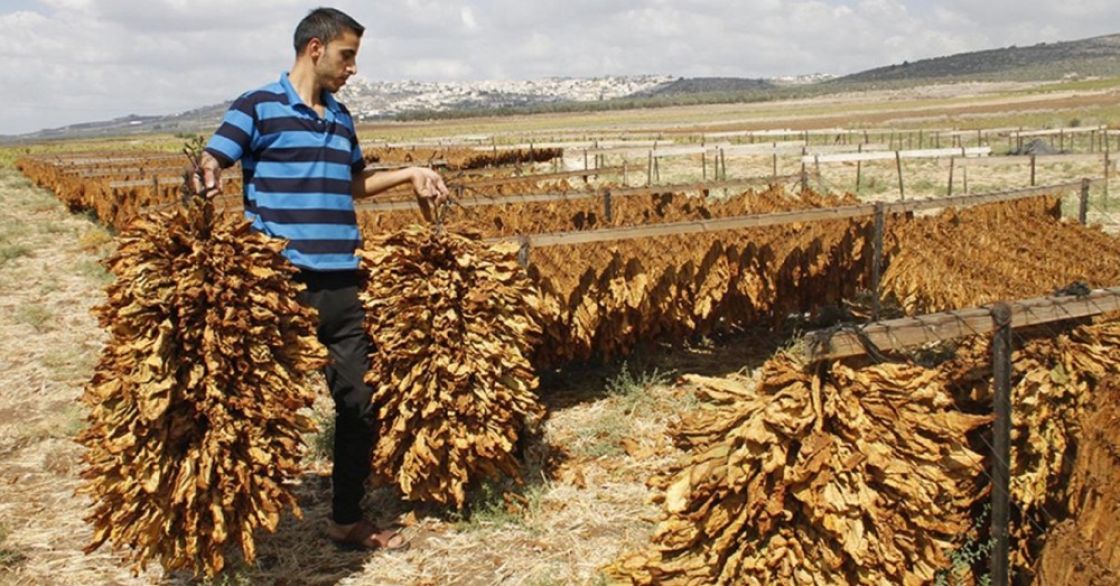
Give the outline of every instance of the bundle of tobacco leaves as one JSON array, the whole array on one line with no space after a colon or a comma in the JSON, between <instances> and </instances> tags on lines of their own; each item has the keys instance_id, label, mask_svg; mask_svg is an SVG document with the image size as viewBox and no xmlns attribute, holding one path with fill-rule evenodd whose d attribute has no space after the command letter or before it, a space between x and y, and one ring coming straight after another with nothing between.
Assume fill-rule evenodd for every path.
<instances>
[{"instance_id":1,"label":"bundle of tobacco leaves","mask_svg":"<svg viewBox=\"0 0 1120 586\"><path fill-rule=\"evenodd\" d=\"M856 371L836 363L828 373L809 373L785 354L764 365L762 381L687 377L707 405L674 430L675 441L689 452L683 459L652 480L666 513L648 549L622 558L607 571L634 584L924 584L946 563L952 540L969 526L968 509L978 495L975 484L983 458L967 446L966 434L990 419L954 411L952 395L937 372L910 365L881 365Z\"/></svg>"},{"instance_id":2,"label":"bundle of tobacco leaves","mask_svg":"<svg viewBox=\"0 0 1120 586\"><path fill-rule=\"evenodd\" d=\"M486 246L476 239L417 226L372 239L358 254L369 277L362 298L366 307L367 329L375 347L367 380L373 386L380 427L373 458L375 472L397 484L408 499L463 507L471 483L504 474L518 479L514 448L519 436L538 424L544 413L534 392L538 382L528 358L539 336L537 292L516 260L517 245Z\"/></svg>"},{"instance_id":3,"label":"bundle of tobacco leaves","mask_svg":"<svg viewBox=\"0 0 1120 586\"><path fill-rule=\"evenodd\" d=\"M93 508L87 519L95 530L87 553L107 542L127 552L138 571L154 558L167 570L186 569L211 576L223 569L228 544L239 543L246 562L254 561L254 531L276 529L282 509L291 507L298 516L299 508L287 482L298 474L303 434L313 429L313 421L297 412L314 400L305 377L325 365L326 351L315 338L315 312L298 304L296 297L302 287L290 279L295 269L280 255L284 243L251 231L247 220L216 217L210 202L196 198L178 210L141 217L119 236L117 251L105 262L117 281L108 287L108 302L94 311L111 335L81 400L89 407L88 427L77 440L85 446L82 492L93 497Z\"/></svg>"}]
</instances>

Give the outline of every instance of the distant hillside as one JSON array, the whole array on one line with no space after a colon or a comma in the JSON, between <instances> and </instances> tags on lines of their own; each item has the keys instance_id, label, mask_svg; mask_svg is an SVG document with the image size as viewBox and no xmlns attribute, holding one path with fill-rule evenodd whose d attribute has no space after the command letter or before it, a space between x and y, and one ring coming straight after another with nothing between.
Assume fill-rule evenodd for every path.
<instances>
[{"instance_id":1,"label":"distant hillside","mask_svg":"<svg viewBox=\"0 0 1120 586\"><path fill-rule=\"evenodd\" d=\"M1012 47L964 53L885 66L838 78L825 84L840 85L852 83L977 79L994 81L1011 80L1056 80L1064 77L1105 76L1120 76L1120 33L1081 40L1055 43L1041 43L1028 47Z\"/></svg>"},{"instance_id":2,"label":"distant hillside","mask_svg":"<svg viewBox=\"0 0 1120 586\"><path fill-rule=\"evenodd\" d=\"M702 78L680 78L673 82L656 87L646 91L635 93L632 97L668 96L686 94L761 91L775 89L775 85L767 80L759 79L719 77L704 77Z\"/></svg>"}]
</instances>

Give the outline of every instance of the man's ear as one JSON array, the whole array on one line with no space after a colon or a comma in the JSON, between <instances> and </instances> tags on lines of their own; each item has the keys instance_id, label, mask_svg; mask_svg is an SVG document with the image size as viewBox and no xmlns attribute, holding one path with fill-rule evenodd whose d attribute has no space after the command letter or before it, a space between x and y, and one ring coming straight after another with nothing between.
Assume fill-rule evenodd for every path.
<instances>
[{"instance_id":1,"label":"man's ear","mask_svg":"<svg viewBox=\"0 0 1120 586\"><path fill-rule=\"evenodd\" d=\"M309 41L306 47L306 53L313 61L317 61L325 53L325 46L319 38L313 36Z\"/></svg>"}]
</instances>

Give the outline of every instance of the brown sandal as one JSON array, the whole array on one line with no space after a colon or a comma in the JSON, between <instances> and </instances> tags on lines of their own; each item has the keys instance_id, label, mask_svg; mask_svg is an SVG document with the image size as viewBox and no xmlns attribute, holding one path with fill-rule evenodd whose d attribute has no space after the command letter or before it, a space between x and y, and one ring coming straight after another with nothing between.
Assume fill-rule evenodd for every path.
<instances>
[{"instance_id":1,"label":"brown sandal","mask_svg":"<svg viewBox=\"0 0 1120 586\"><path fill-rule=\"evenodd\" d=\"M329 537L340 548L351 550L361 550L374 551L378 550L393 551L404 551L410 548L410 543L400 531L392 528L380 530L372 523L367 520L363 519L356 522L342 538Z\"/></svg>"}]
</instances>

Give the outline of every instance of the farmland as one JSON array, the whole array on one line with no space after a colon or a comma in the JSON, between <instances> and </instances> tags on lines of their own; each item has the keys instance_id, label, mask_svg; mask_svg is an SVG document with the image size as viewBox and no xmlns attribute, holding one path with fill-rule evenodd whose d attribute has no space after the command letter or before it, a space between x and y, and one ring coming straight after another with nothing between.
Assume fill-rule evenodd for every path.
<instances>
[{"instance_id":1,"label":"farmland","mask_svg":"<svg viewBox=\"0 0 1120 586\"><path fill-rule=\"evenodd\" d=\"M939 360L909 355L906 366L829 362L829 379L791 368L803 331L836 325L831 312L867 317L879 253L883 308L899 318L1048 294L1077 280L1094 289L1117 286L1116 188L1113 152L1120 151L1116 83L1091 86L1016 84L914 89L773 103L378 125L360 129L370 164L397 165L393 153L441 163L462 205L449 210L445 228L519 246L527 274L541 294L542 341L533 356L545 418L540 434L521 453L522 486L500 479L474 488L465 511L405 502L391 486L373 491L365 506L379 521L403 521L414 543L408 552L368 555L336 551L320 534L330 503L327 432L307 436L310 447L292 489L305 518L282 517L276 533L257 532L255 564L233 563L214 583L593 584L671 576L790 579L793 567L816 568L831 580L847 578L854 558L890 581L920 580L958 563L966 543L952 539L983 527L984 460L991 450L969 433L991 412L984 338L971 338ZM104 303L108 274L97 261L114 253L114 237L136 217L177 201L175 158L181 138L154 136L141 140L23 145L5 150L0 176L3 372L0 391L0 580L31 584L189 582L188 573L162 575L156 563L134 578L121 554L105 547L85 556L92 529L81 520L91 502L75 495L82 450L72 439L87 426L77 400L107 339L89 309ZM1054 322L1016 341L1023 372L1058 372L1058 364L1087 366L1046 380L1024 376L1011 395L1034 409L1017 430L1011 496L1031 520L1014 525L1016 571L1026 571L1039 556L1049 515L1065 506L1060 441L1074 446L1080 417L1107 417L1107 405L1090 408L1097 379L1079 372L1116 373L1115 325ZM747 529L734 516L750 493L703 462L747 437L752 416L769 425L762 453L736 452L735 466L795 497L766 504L769 524ZM877 554L863 557L841 536L820 529L853 523L854 509L826 507L832 489L905 503L913 522L882 512L860 530ZM933 496L880 481L868 465L844 456L863 441L945 490ZM406 196L358 206L366 237L421 221ZM946 471L918 447L888 451L929 416L947 422L921 431L944 441L944 457L961 465ZM836 487L785 476L766 459L789 459L798 476L833 469ZM1010 155L1036 137L1067 154ZM908 424L895 431L875 405L893 400ZM312 419L328 423L331 403L318 380ZM760 412L763 398L792 397L783 412ZM926 497L950 507L927 520ZM219 202L230 216L241 213L237 197ZM1093 436L1096 453L1107 453L1108 437ZM925 381L934 392L899 395ZM673 492L683 476L695 487L686 494ZM1075 462L1085 485L1093 466ZM908 546L891 546L892 534L906 534ZM516 174L553 175L548 180L516 179ZM1058 185L1035 194L1005 192ZM742 565L711 563L725 554ZM1066 528L1065 543L1085 538ZM774 511L791 511L787 526Z\"/></svg>"}]
</instances>

